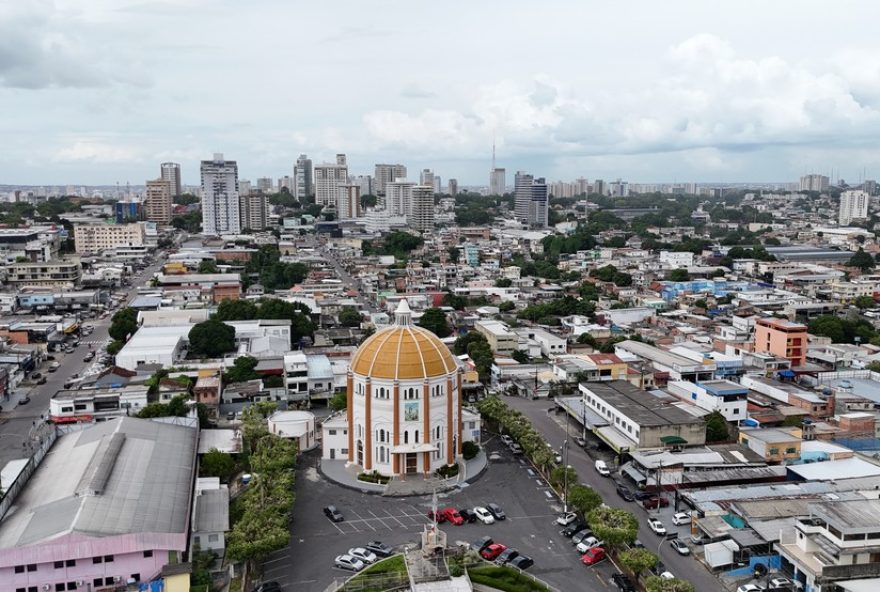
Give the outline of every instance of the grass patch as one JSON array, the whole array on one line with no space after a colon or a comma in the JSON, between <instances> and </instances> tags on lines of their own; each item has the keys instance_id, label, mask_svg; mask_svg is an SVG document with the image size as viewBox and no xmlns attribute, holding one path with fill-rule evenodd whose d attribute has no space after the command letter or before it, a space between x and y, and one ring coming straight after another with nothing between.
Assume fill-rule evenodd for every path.
<instances>
[{"instance_id":1,"label":"grass patch","mask_svg":"<svg viewBox=\"0 0 880 592\"><path fill-rule=\"evenodd\" d=\"M388 588L404 583L408 583L408 574L403 555L399 554L380 561L366 568L348 581L341 591L354 590L361 592L382 592Z\"/></svg>"},{"instance_id":2,"label":"grass patch","mask_svg":"<svg viewBox=\"0 0 880 592\"><path fill-rule=\"evenodd\" d=\"M375 471L369 473L358 473L357 480L371 483L382 484L386 484L390 481L390 477L387 477L379 474Z\"/></svg>"},{"instance_id":3,"label":"grass patch","mask_svg":"<svg viewBox=\"0 0 880 592\"><path fill-rule=\"evenodd\" d=\"M549 592L548 588L525 575L511 568L495 566L482 566L469 569L468 574L472 582L492 587L505 592Z\"/></svg>"}]
</instances>

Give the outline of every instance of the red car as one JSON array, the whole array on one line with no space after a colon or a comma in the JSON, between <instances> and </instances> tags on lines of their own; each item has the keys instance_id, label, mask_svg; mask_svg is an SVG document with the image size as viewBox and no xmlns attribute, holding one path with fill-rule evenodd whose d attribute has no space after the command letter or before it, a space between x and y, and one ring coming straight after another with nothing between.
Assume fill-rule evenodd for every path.
<instances>
[{"instance_id":1,"label":"red car","mask_svg":"<svg viewBox=\"0 0 880 592\"><path fill-rule=\"evenodd\" d=\"M594 565L606 558L606 553L603 547L594 547L590 549L583 555L581 560L584 565Z\"/></svg>"},{"instance_id":2,"label":"red car","mask_svg":"<svg viewBox=\"0 0 880 592\"><path fill-rule=\"evenodd\" d=\"M433 511L428 512L427 516L429 520L435 520L438 524L446 521L446 516L443 510L438 510L436 515L436 519Z\"/></svg>"},{"instance_id":3,"label":"red car","mask_svg":"<svg viewBox=\"0 0 880 592\"><path fill-rule=\"evenodd\" d=\"M456 508L449 507L442 510L441 514L445 516L445 520L455 525L460 525L464 524L464 519Z\"/></svg>"},{"instance_id":4,"label":"red car","mask_svg":"<svg viewBox=\"0 0 880 592\"><path fill-rule=\"evenodd\" d=\"M669 507L669 500L664 497L653 496L642 501L644 508L649 509L656 509L659 507Z\"/></svg>"},{"instance_id":5,"label":"red car","mask_svg":"<svg viewBox=\"0 0 880 592\"><path fill-rule=\"evenodd\" d=\"M495 560L501 553L507 549L506 545L496 543L492 544L480 551L480 555L485 559L491 561Z\"/></svg>"}]
</instances>

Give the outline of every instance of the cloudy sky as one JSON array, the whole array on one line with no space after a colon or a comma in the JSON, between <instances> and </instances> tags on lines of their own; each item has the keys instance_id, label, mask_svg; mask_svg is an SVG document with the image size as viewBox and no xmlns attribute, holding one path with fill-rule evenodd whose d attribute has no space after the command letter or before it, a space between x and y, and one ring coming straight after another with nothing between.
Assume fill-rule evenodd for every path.
<instances>
[{"instance_id":1,"label":"cloudy sky","mask_svg":"<svg viewBox=\"0 0 880 592\"><path fill-rule=\"evenodd\" d=\"M289 175L296 156L305 151L317 162L345 151L353 173L371 173L375 162L403 162L413 171L427 167L464 184L485 184L494 137L500 165L558 179L622 177L631 181L787 181L805 173L838 170L844 179L880 178L880 37L870 31L880 16L880 2L788 0L672 1L420 1L342 0L305 2L290 0L0 0L0 184L139 184L158 175L159 161L180 161L185 183L198 183L198 161L218 151L238 161L242 178Z\"/></svg>"}]
</instances>

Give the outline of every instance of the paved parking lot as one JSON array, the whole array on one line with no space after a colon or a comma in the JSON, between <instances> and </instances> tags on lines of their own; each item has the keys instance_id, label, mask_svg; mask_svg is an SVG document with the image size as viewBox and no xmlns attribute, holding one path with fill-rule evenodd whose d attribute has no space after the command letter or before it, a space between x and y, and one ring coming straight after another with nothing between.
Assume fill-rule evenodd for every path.
<instances>
[{"instance_id":1,"label":"paved parking lot","mask_svg":"<svg viewBox=\"0 0 880 592\"><path fill-rule=\"evenodd\" d=\"M322 590L335 578L345 577L349 573L332 567L334 557L352 548L377 539L392 546L415 545L424 525L428 523L426 515L432 504L431 496L404 498L388 498L346 489L324 479L316 470L317 454L311 453L303 457L297 472L296 501L290 546L271 557L264 563L264 580L276 580L287 590ZM533 558L536 564L528 571L561 590L612 590L609 579L614 567L607 563L591 568L582 565L578 554L554 522L562 506L546 484L538 478L521 457L514 457L504 449L501 460L491 462L487 472L475 483L460 490L438 495L438 507L469 508L491 502L499 504L507 514L507 520L488 525L477 523L458 526L446 524L441 526L448 534L448 544L472 542L486 535ZM332 523L322 514L322 508L329 504L337 505L345 517L344 523ZM488 450L503 450L499 443L489 441Z\"/></svg>"}]
</instances>

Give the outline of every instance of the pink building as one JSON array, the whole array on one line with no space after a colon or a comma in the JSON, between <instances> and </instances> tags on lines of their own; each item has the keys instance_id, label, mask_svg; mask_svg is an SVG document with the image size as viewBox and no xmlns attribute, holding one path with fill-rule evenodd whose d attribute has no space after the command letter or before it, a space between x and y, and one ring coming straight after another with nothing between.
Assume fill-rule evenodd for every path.
<instances>
[{"instance_id":1,"label":"pink building","mask_svg":"<svg viewBox=\"0 0 880 592\"><path fill-rule=\"evenodd\" d=\"M164 565L184 560L187 552L197 449L198 428L125 417L105 422L59 437L17 498L12 508L0 521L0 592L96 591L157 579Z\"/></svg>"},{"instance_id":2,"label":"pink building","mask_svg":"<svg viewBox=\"0 0 880 592\"><path fill-rule=\"evenodd\" d=\"M806 325L778 318L758 319L755 325L755 351L761 353L768 353L778 357L788 359L793 367L805 366L808 338Z\"/></svg>"}]
</instances>

